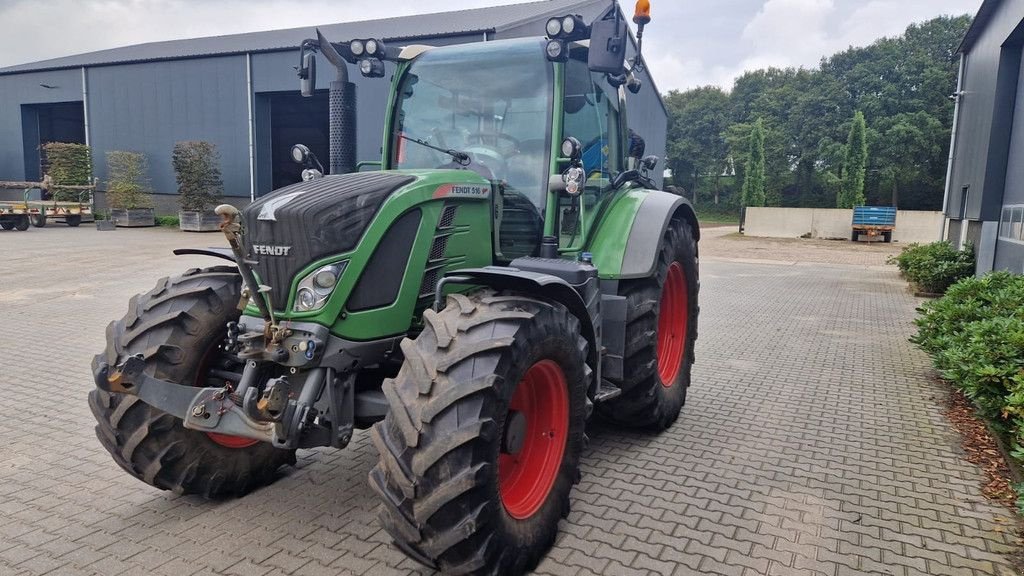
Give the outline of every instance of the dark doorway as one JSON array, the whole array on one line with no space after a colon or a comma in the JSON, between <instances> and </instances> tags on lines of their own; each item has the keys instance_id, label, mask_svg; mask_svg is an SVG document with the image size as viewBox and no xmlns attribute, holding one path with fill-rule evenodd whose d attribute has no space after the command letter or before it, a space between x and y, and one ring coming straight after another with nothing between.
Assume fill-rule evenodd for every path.
<instances>
[{"instance_id":1,"label":"dark doorway","mask_svg":"<svg viewBox=\"0 0 1024 576\"><path fill-rule=\"evenodd\" d=\"M320 160L327 167L329 160L329 93L325 90L316 92L312 97L305 98L296 92L262 93L256 95L256 115L258 150L258 194L262 195L287 185L301 181L302 167L291 160L291 149L294 144L305 144Z\"/></svg>"},{"instance_id":2,"label":"dark doorway","mask_svg":"<svg viewBox=\"0 0 1024 576\"><path fill-rule=\"evenodd\" d=\"M58 142L86 144L84 106L80 101L47 104L32 104L22 105L22 120L25 166L25 176L27 180L37 181L42 177L45 160L42 145L51 142Z\"/></svg>"}]
</instances>

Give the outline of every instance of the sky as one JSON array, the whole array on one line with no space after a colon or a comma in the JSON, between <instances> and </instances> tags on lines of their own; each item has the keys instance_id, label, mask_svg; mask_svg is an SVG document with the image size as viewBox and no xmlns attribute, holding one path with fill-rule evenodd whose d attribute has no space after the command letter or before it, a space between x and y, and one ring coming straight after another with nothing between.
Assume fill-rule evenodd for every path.
<instances>
[{"instance_id":1,"label":"sky","mask_svg":"<svg viewBox=\"0 0 1024 576\"><path fill-rule=\"evenodd\" d=\"M744 71L764 67L817 66L821 58L853 46L865 46L881 37L898 35L910 24L941 15L975 14L982 0L651 0L653 21L645 32L644 52L660 91L664 92L714 84L730 90L733 80ZM9 0L0 0L0 22L5 30L0 36L0 67L137 43L371 19L520 2L524 0L303 0ZM631 13L632 1L625 0L621 3Z\"/></svg>"}]
</instances>

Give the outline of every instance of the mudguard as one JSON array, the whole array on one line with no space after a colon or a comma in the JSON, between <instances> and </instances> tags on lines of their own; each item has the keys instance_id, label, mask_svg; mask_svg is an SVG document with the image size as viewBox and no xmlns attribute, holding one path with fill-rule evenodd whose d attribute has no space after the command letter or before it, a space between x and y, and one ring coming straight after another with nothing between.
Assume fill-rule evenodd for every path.
<instances>
[{"instance_id":1,"label":"mudguard","mask_svg":"<svg viewBox=\"0 0 1024 576\"><path fill-rule=\"evenodd\" d=\"M581 322L581 333L588 342L588 363L594 371L594 377L590 385L592 398L600 383L600 343L597 339L593 320L586 304L578 292L567 281L552 275L504 267L489 266L481 268L455 270L445 275L451 284L478 285L485 286L500 290L511 290L527 294L532 294L563 304Z\"/></svg>"},{"instance_id":2,"label":"mudguard","mask_svg":"<svg viewBox=\"0 0 1024 576\"><path fill-rule=\"evenodd\" d=\"M230 249L226 248L192 249L193 248L180 248L172 251L176 256L191 255L203 255L223 259L235 263L235 259L233 254Z\"/></svg>"},{"instance_id":3,"label":"mudguard","mask_svg":"<svg viewBox=\"0 0 1024 576\"><path fill-rule=\"evenodd\" d=\"M691 225L695 239L699 241L700 231L695 211L688 200L678 195L660 191L635 189L628 191L615 200L602 217L589 246L593 261L602 279L616 280L648 277L654 273L661 240L672 218L683 218Z\"/></svg>"}]
</instances>

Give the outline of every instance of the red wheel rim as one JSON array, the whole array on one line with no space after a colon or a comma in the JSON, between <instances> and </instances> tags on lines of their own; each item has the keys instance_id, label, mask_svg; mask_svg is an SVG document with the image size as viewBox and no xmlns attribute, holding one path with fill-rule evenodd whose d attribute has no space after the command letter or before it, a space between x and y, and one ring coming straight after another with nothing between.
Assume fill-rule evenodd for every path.
<instances>
[{"instance_id":1,"label":"red wheel rim","mask_svg":"<svg viewBox=\"0 0 1024 576\"><path fill-rule=\"evenodd\" d=\"M240 436L208 432L206 434L213 442L224 447L234 449L240 449L252 446L259 442L259 440ZM200 369L197 375L195 385L197 387L205 387L205 383L211 363L218 348L212 348L208 350L200 364Z\"/></svg>"},{"instance_id":2,"label":"red wheel rim","mask_svg":"<svg viewBox=\"0 0 1024 576\"><path fill-rule=\"evenodd\" d=\"M674 384L683 364L688 326L688 295L685 275L679 262L673 262L669 267L662 292L658 322L658 338L657 349L659 377L663 386L670 387Z\"/></svg>"},{"instance_id":3,"label":"red wheel rim","mask_svg":"<svg viewBox=\"0 0 1024 576\"><path fill-rule=\"evenodd\" d=\"M500 495L504 506L509 515L520 520L531 517L543 506L554 484L561 466L567 439L569 424L569 404L568 389L565 376L558 364L551 360L543 360L534 364L526 373L517 386L509 406L510 414L517 411L525 417L525 432L521 449L515 455L502 452L499 456L498 471Z\"/></svg>"}]
</instances>

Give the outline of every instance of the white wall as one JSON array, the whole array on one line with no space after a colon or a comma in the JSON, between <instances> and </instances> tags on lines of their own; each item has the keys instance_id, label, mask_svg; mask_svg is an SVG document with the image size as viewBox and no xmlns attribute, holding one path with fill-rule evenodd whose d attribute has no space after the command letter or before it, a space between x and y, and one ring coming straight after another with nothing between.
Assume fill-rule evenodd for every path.
<instances>
[{"instance_id":1,"label":"white wall","mask_svg":"<svg viewBox=\"0 0 1024 576\"><path fill-rule=\"evenodd\" d=\"M747 208L744 231L747 236L778 238L796 238L805 237L824 239L850 239L853 211L849 209L773 208ZM905 243L916 242L925 243L940 240L943 231L944 217L941 212L923 211L898 211L893 241Z\"/></svg>"}]
</instances>

